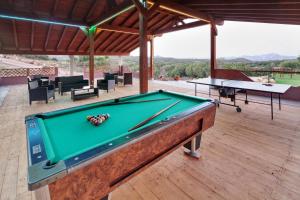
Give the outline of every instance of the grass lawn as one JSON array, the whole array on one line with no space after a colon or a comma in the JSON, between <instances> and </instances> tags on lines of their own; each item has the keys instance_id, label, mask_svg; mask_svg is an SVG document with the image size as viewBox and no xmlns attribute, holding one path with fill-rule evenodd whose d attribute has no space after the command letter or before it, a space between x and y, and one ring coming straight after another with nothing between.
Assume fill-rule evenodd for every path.
<instances>
[{"instance_id":1,"label":"grass lawn","mask_svg":"<svg viewBox=\"0 0 300 200\"><path fill-rule=\"evenodd\" d=\"M279 74L274 74L276 75L273 75L274 80L275 78L276 83L284 84L288 84L294 86L300 86L300 74L294 74L293 73L292 78L290 74L283 74L281 78Z\"/></svg>"}]
</instances>

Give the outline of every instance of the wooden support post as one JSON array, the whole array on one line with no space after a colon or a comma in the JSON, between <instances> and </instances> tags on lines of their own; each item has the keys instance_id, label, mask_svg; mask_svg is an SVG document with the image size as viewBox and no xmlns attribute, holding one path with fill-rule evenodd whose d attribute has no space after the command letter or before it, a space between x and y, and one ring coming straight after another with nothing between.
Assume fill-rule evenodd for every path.
<instances>
[{"instance_id":1,"label":"wooden support post","mask_svg":"<svg viewBox=\"0 0 300 200\"><path fill-rule=\"evenodd\" d=\"M139 69L140 89L140 93L147 93L148 91L148 65L147 46L147 15L143 15L145 14L142 12L140 12L139 15L139 38L140 48L139 65ZM145 8L146 10L147 2L146 0L142 0L141 3L144 9Z\"/></svg>"},{"instance_id":2,"label":"wooden support post","mask_svg":"<svg viewBox=\"0 0 300 200\"><path fill-rule=\"evenodd\" d=\"M124 71L123 73L123 61L122 56L119 56L119 73L118 71L119 75L123 75Z\"/></svg>"},{"instance_id":3,"label":"wooden support post","mask_svg":"<svg viewBox=\"0 0 300 200\"><path fill-rule=\"evenodd\" d=\"M151 81L154 77L154 37L151 37L150 42L150 69L149 78Z\"/></svg>"},{"instance_id":4,"label":"wooden support post","mask_svg":"<svg viewBox=\"0 0 300 200\"><path fill-rule=\"evenodd\" d=\"M211 67L210 65L211 73L211 78L215 78L215 71L217 67L216 52L216 36L217 34L215 25L212 24L211 27L211 54L210 63Z\"/></svg>"},{"instance_id":5,"label":"wooden support post","mask_svg":"<svg viewBox=\"0 0 300 200\"><path fill-rule=\"evenodd\" d=\"M70 76L73 76L74 74L74 68L75 62L74 55L70 55L69 57L70 61Z\"/></svg>"},{"instance_id":6,"label":"wooden support post","mask_svg":"<svg viewBox=\"0 0 300 200\"><path fill-rule=\"evenodd\" d=\"M95 32L96 28L92 29L89 29L87 33L87 34L89 41L89 79L90 83L89 81L90 86L94 86L94 40Z\"/></svg>"}]
</instances>

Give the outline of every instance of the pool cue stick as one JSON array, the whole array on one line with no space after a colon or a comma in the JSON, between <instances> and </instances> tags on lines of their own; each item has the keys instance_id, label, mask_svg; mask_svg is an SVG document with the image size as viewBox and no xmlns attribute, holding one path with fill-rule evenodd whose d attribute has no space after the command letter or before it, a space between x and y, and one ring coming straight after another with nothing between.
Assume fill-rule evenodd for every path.
<instances>
[{"instance_id":1,"label":"pool cue stick","mask_svg":"<svg viewBox=\"0 0 300 200\"><path fill-rule=\"evenodd\" d=\"M170 100L173 98L162 98L158 99L151 99L147 100L133 101L116 102L112 102L103 104L104 105L99 105L100 108L101 107L106 106L110 106L119 105L126 104L141 103L149 102L158 101ZM43 115L45 114L38 114L35 116L40 118L45 119L49 118L50 117ZM62 115L60 114L59 114L57 115ZM99 106L94 106L97 107Z\"/></svg>"},{"instance_id":2,"label":"pool cue stick","mask_svg":"<svg viewBox=\"0 0 300 200\"><path fill-rule=\"evenodd\" d=\"M161 114L174 106L182 101L183 100L180 100L176 102L161 110L145 120L141 122L132 128L127 131L131 131L140 127L144 125L153 119Z\"/></svg>"},{"instance_id":3,"label":"pool cue stick","mask_svg":"<svg viewBox=\"0 0 300 200\"><path fill-rule=\"evenodd\" d=\"M140 103L150 102L157 101L171 100L173 98L161 98L159 99L151 99L147 100L133 101L126 101L122 102L122 101L120 102L118 102L108 103L101 106L104 106L116 105L125 104Z\"/></svg>"}]
</instances>

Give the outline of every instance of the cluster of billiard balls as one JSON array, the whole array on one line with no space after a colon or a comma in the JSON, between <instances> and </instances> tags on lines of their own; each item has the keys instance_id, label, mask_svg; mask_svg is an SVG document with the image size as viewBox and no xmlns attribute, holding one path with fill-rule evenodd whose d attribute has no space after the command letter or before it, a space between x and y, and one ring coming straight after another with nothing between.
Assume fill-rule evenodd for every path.
<instances>
[{"instance_id":1,"label":"cluster of billiard balls","mask_svg":"<svg viewBox=\"0 0 300 200\"><path fill-rule=\"evenodd\" d=\"M92 124L96 126L100 125L101 124L109 118L111 116L108 114L99 114L101 115L91 116L87 116L87 120Z\"/></svg>"}]
</instances>

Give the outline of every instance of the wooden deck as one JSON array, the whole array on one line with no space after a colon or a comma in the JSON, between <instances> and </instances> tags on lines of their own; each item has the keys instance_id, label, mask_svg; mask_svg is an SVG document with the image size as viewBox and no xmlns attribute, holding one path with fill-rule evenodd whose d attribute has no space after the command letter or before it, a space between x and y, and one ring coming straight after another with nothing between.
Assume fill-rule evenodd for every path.
<instances>
[{"instance_id":1,"label":"wooden deck","mask_svg":"<svg viewBox=\"0 0 300 200\"><path fill-rule=\"evenodd\" d=\"M243 113L236 113L232 107L222 106L218 109L215 126L204 134L201 149L202 156L200 160L193 160L183 155L181 148L117 189L111 195L111 200L133 200L137 199L152 200L164 199L175 200L196 199L194 200L211 199L245 200L250 199L300 199L300 107L283 105L282 111L275 110L275 121L270 120L270 107L251 103L247 105L242 105ZM27 88L24 84L20 86L11 86L9 91L0 109L0 200L13 199L35 199L33 193L27 191L27 161L24 116L33 113L44 112L126 95L137 93L138 89L137 85L133 86L119 87L113 92L100 94L100 98L93 98L72 103L69 92L62 97L58 95L55 102L51 101L47 104L36 102L29 106L28 101ZM191 90L150 83L151 90L161 88L193 94Z\"/></svg>"}]
</instances>

